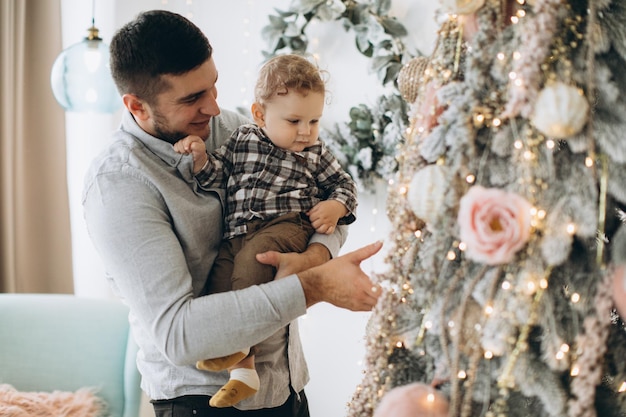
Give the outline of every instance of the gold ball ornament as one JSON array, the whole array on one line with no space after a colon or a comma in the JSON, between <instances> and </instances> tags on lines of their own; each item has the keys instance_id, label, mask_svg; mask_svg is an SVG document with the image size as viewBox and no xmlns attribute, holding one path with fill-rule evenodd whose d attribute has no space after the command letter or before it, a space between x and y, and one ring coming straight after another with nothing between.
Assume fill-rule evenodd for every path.
<instances>
[{"instance_id":1,"label":"gold ball ornament","mask_svg":"<svg viewBox=\"0 0 626 417\"><path fill-rule=\"evenodd\" d=\"M422 383L412 383L406 385L394 388L384 395L381 401L375 411L373 417L414 417L418 416L427 417L448 417L449 404L447 398L441 393L432 387Z\"/></svg>"},{"instance_id":2,"label":"gold ball ornament","mask_svg":"<svg viewBox=\"0 0 626 417\"><path fill-rule=\"evenodd\" d=\"M402 97L409 103L414 103L417 99L420 87L422 83L422 78L425 70L429 63L429 59L425 57L415 57L403 66L398 75L398 87Z\"/></svg>"},{"instance_id":3,"label":"gold ball ornament","mask_svg":"<svg viewBox=\"0 0 626 417\"><path fill-rule=\"evenodd\" d=\"M461 15L474 13L485 5L485 0L440 0L440 3L445 11L451 14L457 14Z\"/></svg>"}]
</instances>

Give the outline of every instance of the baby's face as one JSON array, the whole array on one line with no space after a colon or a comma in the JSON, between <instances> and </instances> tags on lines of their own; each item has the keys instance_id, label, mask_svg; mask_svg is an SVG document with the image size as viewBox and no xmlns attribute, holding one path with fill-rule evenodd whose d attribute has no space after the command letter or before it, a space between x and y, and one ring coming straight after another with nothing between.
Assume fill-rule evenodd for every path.
<instances>
[{"instance_id":1,"label":"baby's face","mask_svg":"<svg viewBox=\"0 0 626 417\"><path fill-rule=\"evenodd\" d=\"M323 93L309 92L305 95L293 91L283 95L275 96L264 105L264 121L260 125L274 144L281 148L292 151L299 152L312 145L318 140L320 119L323 113L325 97Z\"/></svg>"}]
</instances>

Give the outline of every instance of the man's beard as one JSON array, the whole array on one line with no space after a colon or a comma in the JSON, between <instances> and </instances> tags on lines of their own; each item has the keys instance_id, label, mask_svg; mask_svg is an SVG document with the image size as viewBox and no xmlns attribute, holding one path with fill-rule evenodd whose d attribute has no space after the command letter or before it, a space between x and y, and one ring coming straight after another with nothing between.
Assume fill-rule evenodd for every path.
<instances>
[{"instance_id":1,"label":"man's beard","mask_svg":"<svg viewBox=\"0 0 626 417\"><path fill-rule=\"evenodd\" d=\"M153 116L153 127L157 137L169 143L174 144L184 137L188 136L185 132L173 131L168 129L165 117L157 111L154 111Z\"/></svg>"}]
</instances>

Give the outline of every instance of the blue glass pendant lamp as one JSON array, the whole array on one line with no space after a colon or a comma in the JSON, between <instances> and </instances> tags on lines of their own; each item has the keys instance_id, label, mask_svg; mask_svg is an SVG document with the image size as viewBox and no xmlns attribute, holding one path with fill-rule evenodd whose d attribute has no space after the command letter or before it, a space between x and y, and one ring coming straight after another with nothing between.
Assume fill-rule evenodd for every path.
<instances>
[{"instance_id":1,"label":"blue glass pendant lamp","mask_svg":"<svg viewBox=\"0 0 626 417\"><path fill-rule=\"evenodd\" d=\"M81 42L73 45L62 51L53 64L51 72L51 85L55 99L66 111L75 112L86 112L113 113L121 107L122 103L110 73L109 62L109 47L102 40L92 18L92 25L88 30L88 36Z\"/></svg>"}]
</instances>

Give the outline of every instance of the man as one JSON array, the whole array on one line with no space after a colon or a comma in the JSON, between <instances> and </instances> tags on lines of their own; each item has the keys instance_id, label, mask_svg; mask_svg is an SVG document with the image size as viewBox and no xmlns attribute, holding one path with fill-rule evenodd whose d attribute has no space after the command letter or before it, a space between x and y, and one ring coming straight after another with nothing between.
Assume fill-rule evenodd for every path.
<instances>
[{"instance_id":1,"label":"man","mask_svg":"<svg viewBox=\"0 0 626 417\"><path fill-rule=\"evenodd\" d=\"M356 311L368 311L374 306L380 291L359 268L359 263L379 250L381 245L377 243L327 262L343 243L345 230L339 230L332 235L315 235L304 254L281 254L273 252L258 255L259 262L277 266L277 275L285 278L238 291L201 296L222 237L222 190L203 191L196 187L192 174L192 158L175 153L172 144L189 134L204 138L208 150L216 148L240 125L249 121L231 112L221 111L217 103L217 72L209 42L198 28L180 15L162 11L149 11L141 14L117 32L111 42L111 69L126 108L121 126L109 148L94 161L86 179L83 201L85 218L90 235L103 260L112 287L130 308L129 318L135 339L140 348L137 363L142 376L142 388L152 400L157 417L204 416L308 416L308 407L303 389L308 377L295 321L311 305L324 301ZM262 386L255 396L230 408L209 408L208 400L228 379L228 373L197 370L194 365L198 359L219 357L261 343L255 360Z\"/></svg>"}]
</instances>

